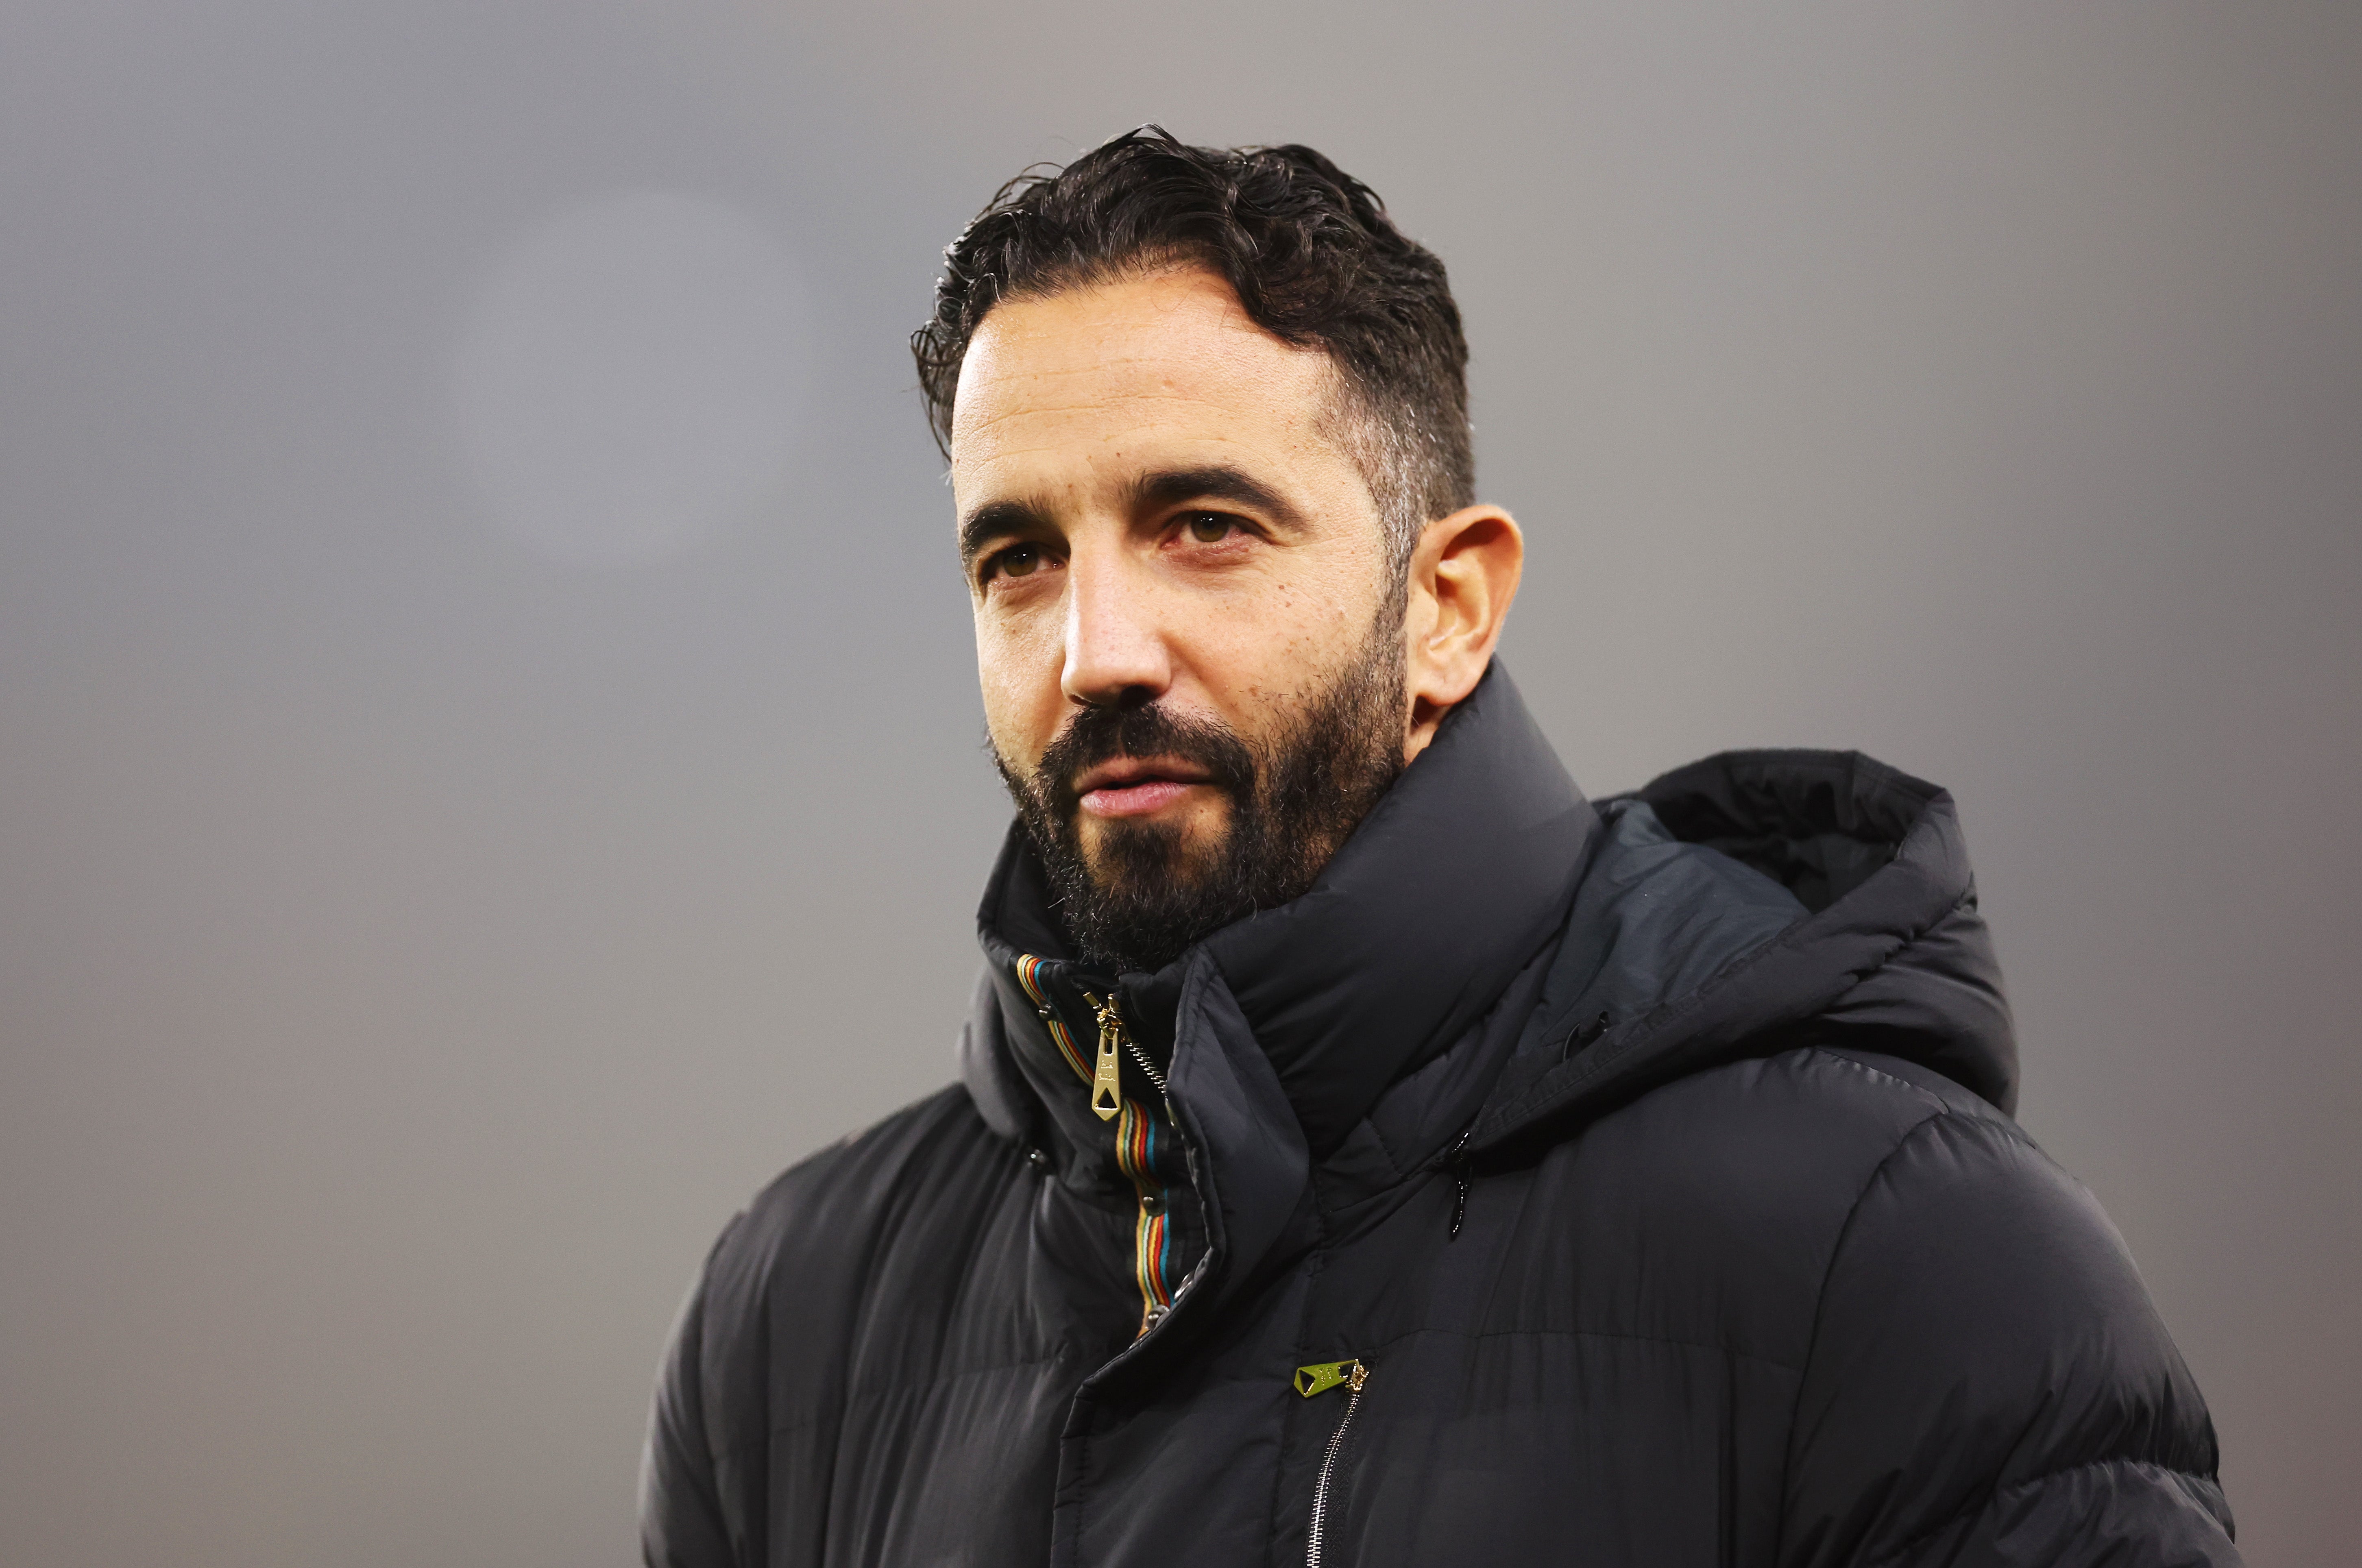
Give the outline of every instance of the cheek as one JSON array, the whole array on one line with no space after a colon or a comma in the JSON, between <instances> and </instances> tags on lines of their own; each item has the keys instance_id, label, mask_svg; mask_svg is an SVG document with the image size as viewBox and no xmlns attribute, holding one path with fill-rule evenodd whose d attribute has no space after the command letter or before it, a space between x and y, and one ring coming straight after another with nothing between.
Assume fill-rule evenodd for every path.
<instances>
[{"instance_id":1,"label":"cheek","mask_svg":"<svg viewBox=\"0 0 2362 1568\"><path fill-rule=\"evenodd\" d=\"M1066 706L1062 691L1063 651L1054 627L1045 629L1037 623L1012 624L979 613L976 625L979 683L988 728L996 747L1010 763L1031 769L1054 734Z\"/></svg>"},{"instance_id":2,"label":"cheek","mask_svg":"<svg viewBox=\"0 0 2362 1568\"><path fill-rule=\"evenodd\" d=\"M1356 573L1306 574L1297 581L1270 584L1253 597L1197 618L1193 637L1196 670L1218 701L1236 705L1244 718L1271 704L1292 708L1323 690L1364 644L1378 606Z\"/></svg>"}]
</instances>

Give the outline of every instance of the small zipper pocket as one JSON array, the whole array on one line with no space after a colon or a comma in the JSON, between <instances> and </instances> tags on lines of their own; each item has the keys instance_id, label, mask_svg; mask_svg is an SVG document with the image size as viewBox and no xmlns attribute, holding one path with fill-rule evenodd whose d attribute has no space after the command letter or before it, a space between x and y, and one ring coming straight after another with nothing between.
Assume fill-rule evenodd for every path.
<instances>
[{"instance_id":1,"label":"small zipper pocket","mask_svg":"<svg viewBox=\"0 0 2362 1568\"><path fill-rule=\"evenodd\" d=\"M1343 1361L1302 1366L1296 1370L1294 1385L1300 1396L1310 1398L1333 1387L1353 1381L1352 1375L1358 1371L1366 1373L1358 1360L1349 1358Z\"/></svg>"},{"instance_id":2,"label":"small zipper pocket","mask_svg":"<svg viewBox=\"0 0 2362 1568\"><path fill-rule=\"evenodd\" d=\"M1324 1547L1337 1466L1370 1371L1360 1359L1350 1358L1342 1361L1301 1366L1295 1371L1294 1386L1308 1400L1341 1385L1350 1390L1345 1408L1328 1442L1316 1485L1308 1536L1307 1568L1323 1568Z\"/></svg>"}]
</instances>

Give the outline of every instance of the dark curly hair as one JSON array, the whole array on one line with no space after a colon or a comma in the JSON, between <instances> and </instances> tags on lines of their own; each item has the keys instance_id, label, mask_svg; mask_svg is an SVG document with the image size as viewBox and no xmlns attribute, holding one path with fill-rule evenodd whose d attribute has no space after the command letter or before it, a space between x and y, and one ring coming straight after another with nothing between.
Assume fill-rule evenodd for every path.
<instances>
[{"instance_id":1,"label":"dark curly hair","mask_svg":"<svg viewBox=\"0 0 2362 1568\"><path fill-rule=\"evenodd\" d=\"M1297 145L1223 149L1192 147L1149 125L1094 149L1060 171L1042 166L1011 179L947 248L930 320L911 339L932 431L948 460L956 380L974 333L1002 299L1050 294L1173 265L1201 266L1226 279L1251 319L1290 344L1321 348L1338 370L1342 397L1341 436L1361 468L1377 505L1399 573L1426 523L1473 502L1473 461L1465 389L1466 342L1441 260L1396 228L1375 193L1314 149Z\"/></svg>"}]
</instances>

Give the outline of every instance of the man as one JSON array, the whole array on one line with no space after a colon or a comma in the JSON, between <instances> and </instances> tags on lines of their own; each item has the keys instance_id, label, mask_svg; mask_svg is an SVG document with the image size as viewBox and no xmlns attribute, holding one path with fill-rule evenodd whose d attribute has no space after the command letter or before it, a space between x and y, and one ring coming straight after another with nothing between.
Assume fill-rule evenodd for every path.
<instances>
[{"instance_id":1,"label":"man","mask_svg":"<svg viewBox=\"0 0 2362 1568\"><path fill-rule=\"evenodd\" d=\"M658 1397L643 1500L646 1560L673 1568L785 1564L2146 1564L2235 1562L2208 1415L2106 1219L2014 1126L2012 1027L1948 796L1860 756L1783 751L1718 756L1600 804L1580 798L1493 657L1522 562L1518 525L1473 498L1461 326L1440 262L1395 230L1374 194L1308 149L1193 149L1150 127L1004 191L955 245L916 350L933 425L950 458L989 733L1018 813L982 903L985 969L962 1043L962 1082L791 1169L725 1231L684 1313Z\"/></svg>"}]
</instances>

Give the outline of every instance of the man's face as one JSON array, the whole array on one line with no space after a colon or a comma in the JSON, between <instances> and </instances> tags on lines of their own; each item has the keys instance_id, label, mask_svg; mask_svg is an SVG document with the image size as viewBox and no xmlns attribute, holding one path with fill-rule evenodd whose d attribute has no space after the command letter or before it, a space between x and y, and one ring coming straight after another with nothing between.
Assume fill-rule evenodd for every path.
<instances>
[{"instance_id":1,"label":"man's face","mask_svg":"<svg viewBox=\"0 0 2362 1568\"><path fill-rule=\"evenodd\" d=\"M969 346L955 396L952 471L976 623L986 719L1000 764L1059 889L1069 926L1094 955L1136 966L1163 961L1210 925L1300 892L1402 765L1405 731L1400 612L1375 505L1361 470L1338 441L1337 385L1324 353L1291 347L1251 322L1223 282L1204 271L1175 271L997 306Z\"/></svg>"}]
</instances>

